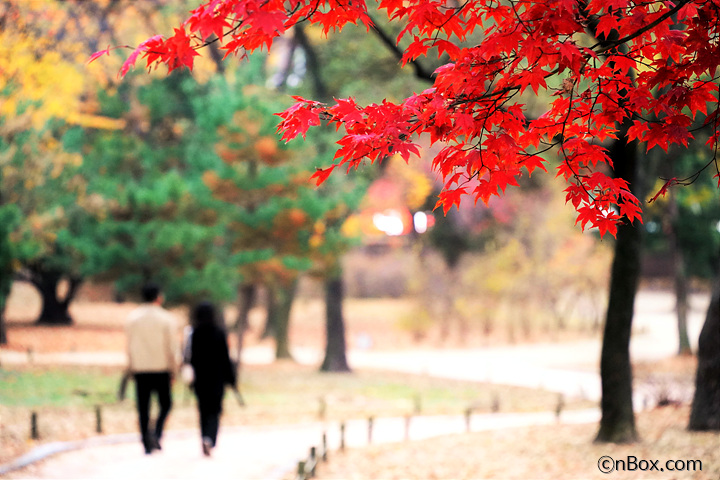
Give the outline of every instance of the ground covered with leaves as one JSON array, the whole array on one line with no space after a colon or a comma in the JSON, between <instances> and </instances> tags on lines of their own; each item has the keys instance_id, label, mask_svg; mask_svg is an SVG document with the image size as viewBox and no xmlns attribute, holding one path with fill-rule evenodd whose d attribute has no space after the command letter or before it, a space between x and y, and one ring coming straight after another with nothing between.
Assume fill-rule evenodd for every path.
<instances>
[{"instance_id":1,"label":"ground covered with leaves","mask_svg":"<svg viewBox=\"0 0 720 480\"><path fill-rule=\"evenodd\" d=\"M644 412L637 417L641 441L632 445L600 445L592 443L597 425L564 425L520 428L449 436L427 440L333 452L328 463L321 464L318 473L320 479L443 479L482 478L513 479L578 479L593 478L717 480L720 476L720 435L687 432L688 404L695 368L694 356L634 366L635 382L654 385L655 402L666 401L671 405ZM492 411L495 398L501 398L502 412L554 410L558 396L550 392L377 372L356 372L351 375L318 373L316 368L281 362L272 365L245 367L241 385L248 405L242 409L231 395L227 397L223 425L259 425L320 419L337 419L424 414L459 414L471 403L478 414ZM119 367L74 367L27 365L0 368L0 465L46 442L83 439L96 434L96 406L102 409L103 433L134 433L137 427L131 387L122 403L116 398L121 372ZM123 322L132 305L97 302L79 302L73 308L77 325L70 327L40 327L33 324L34 310L15 305L9 316L10 350L32 354L68 351L122 351L124 345ZM372 339L374 348L417 346L406 331L399 329L395 319L411 310L405 301L349 301L350 342ZM321 302L299 302L292 332L295 345L317 347L323 336L323 311ZM616 460L658 461L660 469L669 461L699 460L692 471L659 472L639 469L604 475L598 470L598 461L606 455ZM196 429L198 420L191 393L177 382L174 407L168 429ZM252 346L263 343L257 334L263 325L259 315L252 319L253 332L247 338ZM30 413L38 413L40 440L30 440ZM587 408L592 404L577 402L564 408ZM176 311L179 318L186 318L186 311Z\"/></svg>"},{"instance_id":2,"label":"ground covered with leaves","mask_svg":"<svg viewBox=\"0 0 720 480\"><path fill-rule=\"evenodd\" d=\"M529 427L447 436L426 440L348 450L332 454L326 463L321 463L317 470L319 480L344 479L488 479L517 480L540 479L567 480L613 478L630 479L670 479L717 480L720 476L720 434L686 431L688 408L669 406L642 413L637 418L641 440L635 444L623 445L593 443L597 425L566 425ZM615 471L604 473L599 468L617 465ZM654 461L658 470L651 470ZM624 469L619 461L625 461Z\"/></svg>"}]
</instances>

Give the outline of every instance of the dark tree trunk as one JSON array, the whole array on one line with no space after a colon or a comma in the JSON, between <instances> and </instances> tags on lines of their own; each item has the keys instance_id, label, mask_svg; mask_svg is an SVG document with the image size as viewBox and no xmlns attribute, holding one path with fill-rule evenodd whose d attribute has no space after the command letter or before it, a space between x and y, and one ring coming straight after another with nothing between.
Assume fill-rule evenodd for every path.
<instances>
[{"instance_id":1,"label":"dark tree trunk","mask_svg":"<svg viewBox=\"0 0 720 480\"><path fill-rule=\"evenodd\" d=\"M8 342L5 318L5 309L13 281L12 256L9 235L9 228L10 220L4 216L0 216L0 221L0 345L4 345ZM0 208L3 207L2 195L0 197Z\"/></svg>"},{"instance_id":2,"label":"dark tree trunk","mask_svg":"<svg viewBox=\"0 0 720 480\"><path fill-rule=\"evenodd\" d=\"M348 364L346 354L346 349L345 326L343 314L343 309L344 287L342 274L330 276L325 282L326 306L326 346L325 357L320 369L321 371L330 372L350 372L351 370Z\"/></svg>"},{"instance_id":3,"label":"dark tree trunk","mask_svg":"<svg viewBox=\"0 0 720 480\"><path fill-rule=\"evenodd\" d=\"M690 415L689 430L720 430L720 277L716 272L716 278L713 286L713 290L705 321L699 337L697 354L698 362L696 377L696 386Z\"/></svg>"},{"instance_id":4,"label":"dark tree trunk","mask_svg":"<svg viewBox=\"0 0 720 480\"><path fill-rule=\"evenodd\" d=\"M289 347L289 332L290 314L296 291L298 282L297 278L287 285L277 286L271 289L269 313L268 322L273 326L276 345L276 359L293 359Z\"/></svg>"},{"instance_id":5,"label":"dark tree trunk","mask_svg":"<svg viewBox=\"0 0 720 480\"><path fill-rule=\"evenodd\" d=\"M69 312L69 306L74 298L81 281L78 277L69 279L69 286L64 298L60 298L58 292L58 288L62 279L62 275L55 272L39 272L35 271L33 275L32 283L38 290L41 296L42 304L41 312L37 322L38 324L49 325L71 325L73 320Z\"/></svg>"},{"instance_id":6,"label":"dark tree trunk","mask_svg":"<svg viewBox=\"0 0 720 480\"><path fill-rule=\"evenodd\" d=\"M9 273L4 271L0 273L0 345L6 345L8 342L7 331L5 317L5 310L10 291L11 283L11 277Z\"/></svg>"},{"instance_id":7,"label":"dark tree trunk","mask_svg":"<svg viewBox=\"0 0 720 480\"><path fill-rule=\"evenodd\" d=\"M692 354L687 327L688 305L688 296L687 279L683 252L679 242L677 228L679 212L675 191L671 188L669 201L670 243L672 251L674 287L676 299L676 307L678 334L678 355L688 355Z\"/></svg>"},{"instance_id":8,"label":"dark tree trunk","mask_svg":"<svg viewBox=\"0 0 720 480\"><path fill-rule=\"evenodd\" d=\"M635 423L632 394L632 371L629 349L635 299L640 273L642 238L642 230L627 222L618 228L614 257L612 265L608 304L601 355L600 368L602 393L601 406L602 415L598 434L596 438L597 442L631 443L638 439ZM610 152L615 168L615 176L629 181L633 192L640 199L643 193L635 143L626 143L624 132L620 132L620 140L613 145Z\"/></svg>"},{"instance_id":9,"label":"dark tree trunk","mask_svg":"<svg viewBox=\"0 0 720 480\"><path fill-rule=\"evenodd\" d=\"M0 345L5 345L8 343L7 330L5 316L5 311L13 280L12 273L8 265L1 265L0 268ZM2 255L4 253L0 251L0 263L3 259Z\"/></svg>"},{"instance_id":10,"label":"dark tree trunk","mask_svg":"<svg viewBox=\"0 0 720 480\"><path fill-rule=\"evenodd\" d=\"M255 302L256 288L255 284L243 284L239 290L238 314L235 328L237 340L236 351L236 382L239 388L241 383L242 363L242 352L244 344L244 337L249 325L249 314Z\"/></svg>"},{"instance_id":11,"label":"dark tree trunk","mask_svg":"<svg viewBox=\"0 0 720 480\"><path fill-rule=\"evenodd\" d=\"M276 333L276 328L275 324L278 315L277 312L277 287L273 286L266 286L266 292L267 296L266 301L266 318L264 327L261 336L263 339L268 338L274 338Z\"/></svg>"}]
</instances>

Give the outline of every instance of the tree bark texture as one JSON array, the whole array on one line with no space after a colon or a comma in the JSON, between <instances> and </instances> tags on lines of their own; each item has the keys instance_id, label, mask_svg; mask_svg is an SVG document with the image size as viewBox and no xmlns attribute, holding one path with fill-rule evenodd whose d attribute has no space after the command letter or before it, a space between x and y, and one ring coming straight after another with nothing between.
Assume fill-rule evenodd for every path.
<instances>
[{"instance_id":1,"label":"tree bark texture","mask_svg":"<svg viewBox=\"0 0 720 480\"><path fill-rule=\"evenodd\" d=\"M320 369L321 371L330 372L350 372L351 370L347 361L346 348L345 325L343 315L343 310L344 287L342 274L330 276L325 282L326 306L326 344L325 357Z\"/></svg>"},{"instance_id":2,"label":"tree bark texture","mask_svg":"<svg viewBox=\"0 0 720 480\"><path fill-rule=\"evenodd\" d=\"M711 430L720 430L720 274L716 274L710 303L704 324L699 337L697 354L698 362L696 377L696 385L689 422L689 429L698 431Z\"/></svg>"},{"instance_id":3,"label":"tree bark texture","mask_svg":"<svg viewBox=\"0 0 720 480\"><path fill-rule=\"evenodd\" d=\"M633 224L625 223L618 228L611 274L608 305L601 353L600 368L602 393L601 406L602 414L599 431L596 438L596 442L631 443L638 439L635 423L632 394L632 372L629 349L635 298L641 268L642 230ZM629 181L633 192L640 199L643 193L635 143L627 144L624 132L620 132L622 135L609 151L615 167L615 175Z\"/></svg>"},{"instance_id":4,"label":"tree bark texture","mask_svg":"<svg viewBox=\"0 0 720 480\"><path fill-rule=\"evenodd\" d=\"M0 217L1 224L0 225L0 345L4 345L8 342L5 318L5 309L10 292L13 280L12 259L8 227L9 221L7 218ZM2 207L2 198L0 195L0 207Z\"/></svg>"},{"instance_id":5,"label":"tree bark texture","mask_svg":"<svg viewBox=\"0 0 720 480\"><path fill-rule=\"evenodd\" d=\"M58 293L58 288L62 279L62 274L55 272L47 272L35 270L32 274L32 283L37 289L41 297L42 304L40 316L37 321L38 324L49 325L69 325L73 324L73 320L69 312L69 306L74 298L81 283L81 280L77 278L70 278L68 290L62 299Z\"/></svg>"},{"instance_id":6,"label":"tree bark texture","mask_svg":"<svg viewBox=\"0 0 720 480\"><path fill-rule=\"evenodd\" d=\"M12 285L10 273L4 271L0 273L0 345L5 345L8 343L7 330L5 318L5 310L10 291L11 283Z\"/></svg>"},{"instance_id":7,"label":"tree bark texture","mask_svg":"<svg viewBox=\"0 0 720 480\"><path fill-rule=\"evenodd\" d=\"M678 337L678 355L691 355L692 351L689 339L687 327L688 307L688 283L685 266L685 261L683 252L679 242L677 229L679 212L678 201L674 190L671 188L669 201L670 243L672 250L674 287L676 299L676 306Z\"/></svg>"},{"instance_id":8,"label":"tree bark texture","mask_svg":"<svg viewBox=\"0 0 720 480\"><path fill-rule=\"evenodd\" d=\"M237 339L236 352L236 383L239 389L241 383L242 363L242 354L244 343L244 337L249 325L249 314L255 302L256 288L255 284L242 284L239 290L238 314L235 329Z\"/></svg>"},{"instance_id":9,"label":"tree bark texture","mask_svg":"<svg viewBox=\"0 0 720 480\"><path fill-rule=\"evenodd\" d=\"M289 347L289 328L291 307L294 300L297 288L298 280L294 279L289 285L278 285L270 289L271 293L270 298L272 316L267 319L273 326L276 345L276 359L293 359Z\"/></svg>"}]
</instances>

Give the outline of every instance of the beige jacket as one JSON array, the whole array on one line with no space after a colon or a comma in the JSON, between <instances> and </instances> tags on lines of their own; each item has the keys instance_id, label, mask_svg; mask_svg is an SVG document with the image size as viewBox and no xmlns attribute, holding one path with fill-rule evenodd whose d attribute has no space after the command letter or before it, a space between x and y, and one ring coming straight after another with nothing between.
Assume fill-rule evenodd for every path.
<instances>
[{"instance_id":1,"label":"beige jacket","mask_svg":"<svg viewBox=\"0 0 720 480\"><path fill-rule=\"evenodd\" d=\"M177 367L179 353L177 343L177 325L174 316L158 305L152 304L144 304L131 312L126 323L127 347L129 372L134 373L169 372L175 374Z\"/></svg>"}]
</instances>

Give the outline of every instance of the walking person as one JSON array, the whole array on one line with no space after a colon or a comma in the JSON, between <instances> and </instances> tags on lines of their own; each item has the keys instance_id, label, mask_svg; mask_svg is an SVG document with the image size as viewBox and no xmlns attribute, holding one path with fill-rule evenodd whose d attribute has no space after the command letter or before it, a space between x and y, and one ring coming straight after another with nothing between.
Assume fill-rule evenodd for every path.
<instances>
[{"instance_id":1,"label":"walking person","mask_svg":"<svg viewBox=\"0 0 720 480\"><path fill-rule=\"evenodd\" d=\"M190 338L190 360L194 373L194 389L198 402L202 443L202 448L204 455L209 456L212 449L216 444L223 401L226 385L236 387L236 372L229 355L226 332L212 303L208 302L201 302L192 310L191 321L193 328Z\"/></svg>"},{"instance_id":2,"label":"walking person","mask_svg":"<svg viewBox=\"0 0 720 480\"><path fill-rule=\"evenodd\" d=\"M128 370L135 380L136 401L141 437L146 455L161 449L160 442L167 417L172 407L172 399L171 386L177 366L178 349L177 344L177 323L175 317L162 307L165 298L157 284L147 284L142 289L142 297L143 303L129 314L126 324ZM156 394L159 405L159 413L153 427L150 426L150 401L153 393Z\"/></svg>"}]
</instances>

